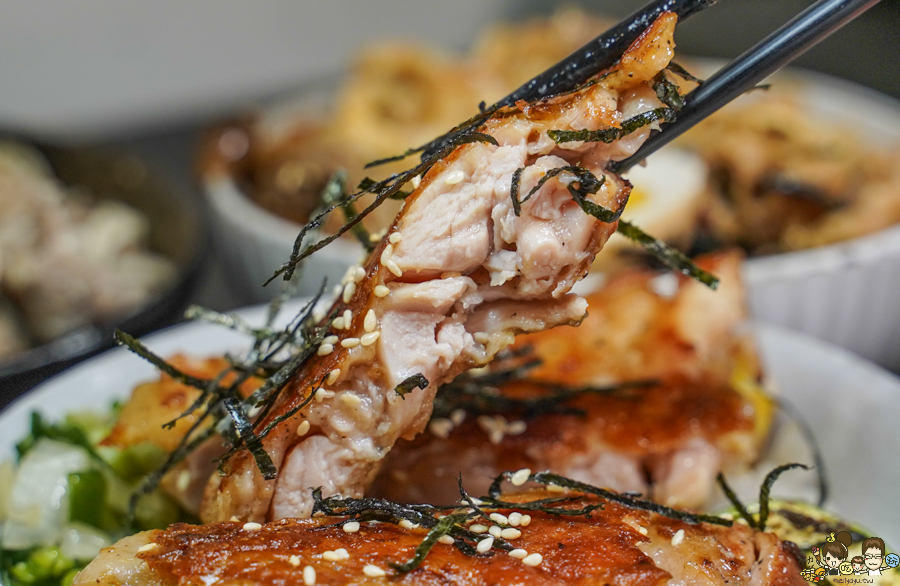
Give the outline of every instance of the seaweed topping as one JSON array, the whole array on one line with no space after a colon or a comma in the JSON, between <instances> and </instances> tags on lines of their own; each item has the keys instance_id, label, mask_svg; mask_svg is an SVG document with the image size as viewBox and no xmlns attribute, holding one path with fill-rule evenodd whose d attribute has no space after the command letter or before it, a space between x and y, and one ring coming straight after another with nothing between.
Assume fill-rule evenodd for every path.
<instances>
[{"instance_id":1,"label":"seaweed topping","mask_svg":"<svg viewBox=\"0 0 900 586\"><path fill-rule=\"evenodd\" d=\"M788 463L777 467L769 472L761 485L758 503L759 513L755 519L748 509L739 499L734 491L728 484L723 474L719 473L717 480L725 495L737 510L739 515L747 522L749 526L760 531L765 531L769 513L770 491L776 480L786 471L798 468L809 470L809 466L798 463Z\"/></svg>"},{"instance_id":2,"label":"seaweed topping","mask_svg":"<svg viewBox=\"0 0 900 586\"><path fill-rule=\"evenodd\" d=\"M453 545L466 555L492 555L488 552L480 553L473 547L488 536L468 530L468 524L478 519L486 519L489 523L507 527L505 523L491 519L489 512L506 509L535 512L556 516L581 516L589 518L593 512L604 508L606 501L658 514L692 524L704 522L730 527L733 522L719 517L697 514L670 508L627 494L620 494L547 472L532 473L527 480L543 485L568 488L574 493L588 494L599 497L600 501L579 506L577 494L523 501L510 502L500 499L502 482L512 477L513 473L506 472L494 479L488 495L477 499L471 497L465 490L461 479L457 480L461 497L458 504L443 506L420 504L401 504L379 498L343 498L339 496L323 497L321 488L313 489L313 515L346 517L339 523L375 521L395 523L406 521L428 529L426 536L416 549L412 558L403 563L391 562L391 567L403 574L419 566L433 547L446 535L454 538ZM501 537L493 537L490 550L510 552L514 547Z\"/></svg>"},{"instance_id":3,"label":"seaweed topping","mask_svg":"<svg viewBox=\"0 0 900 586\"><path fill-rule=\"evenodd\" d=\"M432 418L450 417L453 412L461 409L469 414L501 414L520 413L526 418L549 413L585 416L585 412L566 403L585 395L603 395L622 394L656 385L657 380L638 380L600 386L571 386L560 383L531 378L527 373L542 363L539 359L530 354L532 348L526 347L513 351L507 351L498 355L490 370L483 372L467 371L439 388L433 404ZM524 398L503 396L497 386L514 381L543 389L539 396Z\"/></svg>"},{"instance_id":4,"label":"seaweed topping","mask_svg":"<svg viewBox=\"0 0 900 586\"><path fill-rule=\"evenodd\" d=\"M588 129L576 130L548 130L548 136L558 144L576 141L611 143L645 126L660 122L674 122L676 110L670 107L652 109L636 115L622 122L621 127L612 127L593 131Z\"/></svg>"},{"instance_id":5,"label":"seaweed topping","mask_svg":"<svg viewBox=\"0 0 900 586\"><path fill-rule=\"evenodd\" d=\"M714 290L718 287L719 279L712 274L696 265L692 260L682 253L650 235L646 233L635 225L624 220L620 220L617 228L618 232L641 246L649 252L658 260L670 268L690 277L700 282Z\"/></svg>"},{"instance_id":6,"label":"seaweed topping","mask_svg":"<svg viewBox=\"0 0 900 586\"><path fill-rule=\"evenodd\" d=\"M582 209L586 213L605 223L611 223L617 221L622 212L608 209L589 200L588 196L596 193L604 183L605 176L598 177L583 167L568 165L552 169L545 173L536 184L522 200L518 200L518 192L523 168L517 169L513 174L510 192L515 215L519 216L521 212L521 204L526 202L533 195L549 180L563 173L574 175L574 180L570 181L566 186L573 199Z\"/></svg>"}]
</instances>

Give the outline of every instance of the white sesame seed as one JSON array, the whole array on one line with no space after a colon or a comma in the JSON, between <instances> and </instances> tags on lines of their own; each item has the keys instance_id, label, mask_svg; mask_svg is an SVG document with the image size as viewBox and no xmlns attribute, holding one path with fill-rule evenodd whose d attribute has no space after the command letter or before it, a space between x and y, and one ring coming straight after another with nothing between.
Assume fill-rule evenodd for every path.
<instances>
[{"instance_id":1,"label":"white sesame seed","mask_svg":"<svg viewBox=\"0 0 900 586\"><path fill-rule=\"evenodd\" d=\"M527 428L527 425L524 421L518 420L509 424L507 428L506 433L513 436L520 435L525 432Z\"/></svg>"},{"instance_id":2,"label":"white sesame seed","mask_svg":"<svg viewBox=\"0 0 900 586\"><path fill-rule=\"evenodd\" d=\"M504 514L496 513L490 513L489 518L496 523L501 524L508 524L508 519Z\"/></svg>"},{"instance_id":3,"label":"white sesame seed","mask_svg":"<svg viewBox=\"0 0 900 586\"><path fill-rule=\"evenodd\" d=\"M322 555L323 559L327 561L337 561L341 559L336 552L332 551L328 550L330 551L325 551Z\"/></svg>"},{"instance_id":4,"label":"white sesame seed","mask_svg":"<svg viewBox=\"0 0 900 586\"><path fill-rule=\"evenodd\" d=\"M403 273L402 269L399 266L392 258L383 265L392 273L398 277L402 277Z\"/></svg>"},{"instance_id":5,"label":"white sesame seed","mask_svg":"<svg viewBox=\"0 0 900 586\"><path fill-rule=\"evenodd\" d=\"M457 169L452 171L445 176L444 183L447 185L454 185L462 182L465 177L465 173L461 170Z\"/></svg>"},{"instance_id":6,"label":"white sesame seed","mask_svg":"<svg viewBox=\"0 0 900 586\"><path fill-rule=\"evenodd\" d=\"M449 416L450 421L456 426L461 425L464 421L466 417L466 411L462 409L455 409Z\"/></svg>"},{"instance_id":7,"label":"white sesame seed","mask_svg":"<svg viewBox=\"0 0 900 586\"><path fill-rule=\"evenodd\" d=\"M341 284L336 284L333 289L333 293L335 296L340 295L343 289L343 285Z\"/></svg>"},{"instance_id":8,"label":"white sesame seed","mask_svg":"<svg viewBox=\"0 0 900 586\"><path fill-rule=\"evenodd\" d=\"M364 320L364 328L366 332L372 332L377 325L377 316L373 309L369 309L366 314Z\"/></svg>"},{"instance_id":9,"label":"white sesame seed","mask_svg":"<svg viewBox=\"0 0 900 586\"><path fill-rule=\"evenodd\" d=\"M344 321L342 316L337 316L332 322L332 327L335 329L340 330L344 329Z\"/></svg>"},{"instance_id":10,"label":"white sesame seed","mask_svg":"<svg viewBox=\"0 0 900 586\"><path fill-rule=\"evenodd\" d=\"M348 552L345 548L339 548L335 550L334 550L339 559L344 560L349 559L350 556Z\"/></svg>"},{"instance_id":11,"label":"white sesame seed","mask_svg":"<svg viewBox=\"0 0 900 586\"><path fill-rule=\"evenodd\" d=\"M326 314L325 308L320 307L315 307L313 310L313 322L317 323L321 322L324 318Z\"/></svg>"},{"instance_id":12,"label":"white sesame seed","mask_svg":"<svg viewBox=\"0 0 900 586\"><path fill-rule=\"evenodd\" d=\"M494 540L493 536L490 536L478 542L476 549L479 553L485 553L490 550L493 544Z\"/></svg>"},{"instance_id":13,"label":"white sesame seed","mask_svg":"<svg viewBox=\"0 0 900 586\"><path fill-rule=\"evenodd\" d=\"M393 249L394 251L393 245L389 243L384 248L380 257L380 261L382 265L386 265L386 264L391 258L393 254Z\"/></svg>"},{"instance_id":14,"label":"white sesame seed","mask_svg":"<svg viewBox=\"0 0 900 586\"><path fill-rule=\"evenodd\" d=\"M540 553L533 553L525 557L522 561L525 564L534 567L540 565L543 559Z\"/></svg>"},{"instance_id":15,"label":"white sesame seed","mask_svg":"<svg viewBox=\"0 0 900 586\"><path fill-rule=\"evenodd\" d=\"M564 492L567 490L563 487L552 483L546 486L547 491L550 492L555 493Z\"/></svg>"},{"instance_id":16,"label":"white sesame seed","mask_svg":"<svg viewBox=\"0 0 900 586\"><path fill-rule=\"evenodd\" d=\"M229 520L231 522L240 522L240 519L236 516L233 515Z\"/></svg>"},{"instance_id":17,"label":"white sesame seed","mask_svg":"<svg viewBox=\"0 0 900 586\"><path fill-rule=\"evenodd\" d=\"M335 392L320 388L315 392L315 398L316 402L320 403L327 399L331 399L335 396Z\"/></svg>"},{"instance_id":18,"label":"white sesame seed","mask_svg":"<svg viewBox=\"0 0 900 586\"><path fill-rule=\"evenodd\" d=\"M344 321L344 328L348 330L351 326L353 317L351 309L345 309L342 316Z\"/></svg>"},{"instance_id":19,"label":"white sesame seed","mask_svg":"<svg viewBox=\"0 0 900 586\"><path fill-rule=\"evenodd\" d=\"M672 546L677 546L682 543L684 539L685 533L683 529L678 529L680 530L676 531L671 540Z\"/></svg>"},{"instance_id":20,"label":"white sesame seed","mask_svg":"<svg viewBox=\"0 0 900 586\"><path fill-rule=\"evenodd\" d=\"M315 569L311 566L307 565L303 570L303 581L306 586L315 586L316 582L316 573Z\"/></svg>"},{"instance_id":21,"label":"white sesame seed","mask_svg":"<svg viewBox=\"0 0 900 586\"><path fill-rule=\"evenodd\" d=\"M411 180L411 182L413 189L417 189L419 186L421 182L421 175L415 175Z\"/></svg>"},{"instance_id":22,"label":"white sesame seed","mask_svg":"<svg viewBox=\"0 0 900 586\"><path fill-rule=\"evenodd\" d=\"M476 497L473 497L469 500L476 505L483 505L484 503L485 502Z\"/></svg>"},{"instance_id":23,"label":"white sesame seed","mask_svg":"<svg viewBox=\"0 0 900 586\"><path fill-rule=\"evenodd\" d=\"M667 299L671 299L677 295L679 288L679 280L677 276L670 272L666 272L650 280L648 283L649 288L658 296Z\"/></svg>"},{"instance_id":24,"label":"white sesame seed","mask_svg":"<svg viewBox=\"0 0 900 586\"><path fill-rule=\"evenodd\" d=\"M495 526L491 526L488 530L488 533L492 536L496 538L500 537L500 535L502 530L499 526L493 525Z\"/></svg>"},{"instance_id":25,"label":"white sesame seed","mask_svg":"<svg viewBox=\"0 0 900 586\"><path fill-rule=\"evenodd\" d=\"M526 514L524 515L523 515L520 521L520 526L522 527L526 527L531 523L532 519L530 515Z\"/></svg>"},{"instance_id":26,"label":"white sesame seed","mask_svg":"<svg viewBox=\"0 0 900 586\"><path fill-rule=\"evenodd\" d=\"M345 348L354 348L360 344L360 338L354 337L349 337L341 340L341 346Z\"/></svg>"},{"instance_id":27,"label":"white sesame seed","mask_svg":"<svg viewBox=\"0 0 900 586\"><path fill-rule=\"evenodd\" d=\"M344 523L343 527L343 531L347 533L354 533L359 531L360 527L360 523L355 521Z\"/></svg>"},{"instance_id":28,"label":"white sesame seed","mask_svg":"<svg viewBox=\"0 0 900 586\"><path fill-rule=\"evenodd\" d=\"M449 435L453 428L453 424L449 419L443 418L435 418L429 423L428 428L430 433L435 436L442 439L446 439Z\"/></svg>"},{"instance_id":29,"label":"white sesame seed","mask_svg":"<svg viewBox=\"0 0 900 586\"><path fill-rule=\"evenodd\" d=\"M524 559L528 555L527 551L523 549L518 548L510 551L509 556L519 559Z\"/></svg>"},{"instance_id":30,"label":"white sesame seed","mask_svg":"<svg viewBox=\"0 0 900 586\"><path fill-rule=\"evenodd\" d=\"M363 571L366 576L371 577L382 577L386 575L386 572L382 569L376 566L369 564L364 567Z\"/></svg>"},{"instance_id":31,"label":"white sesame seed","mask_svg":"<svg viewBox=\"0 0 900 586\"><path fill-rule=\"evenodd\" d=\"M516 527L520 525L521 520L523 516L520 512L511 512L508 517L508 521L511 526Z\"/></svg>"},{"instance_id":32,"label":"white sesame seed","mask_svg":"<svg viewBox=\"0 0 900 586\"><path fill-rule=\"evenodd\" d=\"M185 492L190 484L192 473L188 470L183 470L178 476L176 482L176 487L179 492Z\"/></svg>"},{"instance_id":33,"label":"white sesame seed","mask_svg":"<svg viewBox=\"0 0 900 586\"><path fill-rule=\"evenodd\" d=\"M512 540L521 537L521 530L511 527L509 528L502 529L500 536L504 539Z\"/></svg>"},{"instance_id":34,"label":"white sesame seed","mask_svg":"<svg viewBox=\"0 0 900 586\"><path fill-rule=\"evenodd\" d=\"M366 276L366 271L363 267L359 266L354 270L353 277L354 281L358 283Z\"/></svg>"},{"instance_id":35,"label":"white sesame seed","mask_svg":"<svg viewBox=\"0 0 900 586\"><path fill-rule=\"evenodd\" d=\"M383 285L377 285L374 289L374 293L376 297L382 298L386 296L390 293L390 289Z\"/></svg>"},{"instance_id":36,"label":"white sesame seed","mask_svg":"<svg viewBox=\"0 0 900 586\"><path fill-rule=\"evenodd\" d=\"M258 530L262 528L262 525L258 523L254 522L248 522L243 525L243 530L248 531L253 531Z\"/></svg>"},{"instance_id":37,"label":"white sesame seed","mask_svg":"<svg viewBox=\"0 0 900 586\"><path fill-rule=\"evenodd\" d=\"M521 486L527 482L531 474L531 469L527 468L524 468L517 471L511 476L510 481L514 486Z\"/></svg>"},{"instance_id":38,"label":"white sesame seed","mask_svg":"<svg viewBox=\"0 0 900 586\"><path fill-rule=\"evenodd\" d=\"M484 533L488 531L488 529L485 525L481 524L474 524L469 527L470 528L468 529L474 533L479 534Z\"/></svg>"},{"instance_id":39,"label":"white sesame seed","mask_svg":"<svg viewBox=\"0 0 900 586\"><path fill-rule=\"evenodd\" d=\"M323 343L333 345L337 343L340 338L338 338L340 337L335 335L332 335L328 336L323 339Z\"/></svg>"},{"instance_id":40,"label":"white sesame seed","mask_svg":"<svg viewBox=\"0 0 900 586\"><path fill-rule=\"evenodd\" d=\"M252 419L256 417L261 411L263 406L257 405L252 407L247 411L247 416Z\"/></svg>"},{"instance_id":41,"label":"white sesame seed","mask_svg":"<svg viewBox=\"0 0 900 586\"><path fill-rule=\"evenodd\" d=\"M329 372L326 381L327 384L334 384L340 376L341 372L341 368L336 368Z\"/></svg>"},{"instance_id":42,"label":"white sesame seed","mask_svg":"<svg viewBox=\"0 0 900 586\"><path fill-rule=\"evenodd\" d=\"M309 431L311 426L309 420L304 420L299 424L296 432L298 436L302 436L306 435Z\"/></svg>"},{"instance_id":43,"label":"white sesame seed","mask_svg":"<svg viewBox=\"0 0 900 586\"><path fill-rule=\"evenodd\" d=\"M151 542L144 545L139 548L137 551L141 553L151 551L157 548L159 544Z\"/></svg>"},{"instance_id":44,"label":"white sesame seed","mask_svg":"<svg viewBox=\"0 0 900 586\"><path fill-rule=\"evenodd\" d=\"M291 555L288 560L288 561L292 566L297 567L300 565L301 561L298 555Z\"/></svg>"},{"instance_id":45,"label":"white sesame seed","mask_svg":"<svg viewBox=\"0 0 900 586\"><path fill-rule=\"evenodd\" d=\"M401 234L398 232L393 232L389 237L389 242L392 244L397 244L402 238Z\"/></svg>"},{"instance_id":46,"label":"white sesame seed","mask_svg":"<svg viewBox=\"0 0 900 586\"><path fill-rule=\"evenodd\" d=\"M344 303L349 303L356 291L356 282L348 282L344 287L343 292L342 299Z\"/></svg>"},{"instance_id":47,"label":"white sesame seed","mask_svg":"<svg viewBox=\"0 0 900 586\"><path fill-rule=\"evenodd\" d=\"M641 535L646 536L649 534L648 529L642 526L638 525L635 528Z\"/></svg>"},{"instance_id":48,"label":"white sesame seed","mask_svg":"<svg viewBox=\"0 0 900 586\"><path fill-rule=\"evenodd\" d=\"M399 522L399 526L406 529L411 529L417 527L418 525L406 519L404 519Z\"/></svg>"},{"instance_id":49,"label":"white sesame seed","mask_svg":"<svg viewBox=\"0 0 900 586\"><path fill-rule=\"evenodd\" d=\"M354 408L358 408L362 403L360 397L354 394L350 393L343 393L340 398L341 401L348 406Z\"/></svg>"},{"instance_id":50,"label":"white sesame seed","mask_svg":"<svg viewBox=\"0 0 900 586\"><path fill-rule=\"evenodd\" d=\"M378 233L373 233L369 235L369 241L375 243L379 242L383 236Z\"/></svg>"},{"instance_id":51,"label":"white sesame seed","mask_svg":"<svg viewBox=\"0 0 900 586\"><path fill-rule=\"evenodd\" d=\"M369 346L373 344L377 341L380 336L380 331L374 331L364 334L360 339L360 343L364 346Z\"/></svg>"},{"instance_id":52,"label":"white sesame seed","mask_svg":"<svg viewBox=\"0 0 900 586\"><path fill-rule=\"evenodd\" d=\"M453 544L455 540L451 536L447 535L443 535L438 539L439 543L451 545Z\"/></svg>"},{"instance_id":53,"label":"white sesame seed","mask_svg":"<svg viewBox=\"0 0 900 586\"><path fill-rule=\"evenodd\" d=\"M318 356L325 356L331 354L335 347L331 344L323 344L319 346L317 353Z\"/></svg>"}]
</instances>

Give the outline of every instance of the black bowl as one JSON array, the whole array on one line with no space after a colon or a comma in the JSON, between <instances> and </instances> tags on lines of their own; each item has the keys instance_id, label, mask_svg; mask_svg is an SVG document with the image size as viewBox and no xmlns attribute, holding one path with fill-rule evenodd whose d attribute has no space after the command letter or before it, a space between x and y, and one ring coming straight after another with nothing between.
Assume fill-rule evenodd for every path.
<instances>
[{"instance_id":1,"label":"black bowl","mask_svg":"<svg viewBox=\"0 0 900 586\"><path fill-rule=\"evenodd\" d=\"M207 254L209 237L206 214L200 196L183 190L134 156L88 147L52 147L35 145L46 157L58 178L66 185L83 188L98 199L117 199L141 211L148 217L150 225L149 249L173 260L178 272L177 280L166 292L132 314L108 323L98 323L79 328L48 343L35 347L0 362L0 408L41 381L75 363L112 346L114 329L119 328L137 337L180 320Z\"/></svg>"}]
</instances>

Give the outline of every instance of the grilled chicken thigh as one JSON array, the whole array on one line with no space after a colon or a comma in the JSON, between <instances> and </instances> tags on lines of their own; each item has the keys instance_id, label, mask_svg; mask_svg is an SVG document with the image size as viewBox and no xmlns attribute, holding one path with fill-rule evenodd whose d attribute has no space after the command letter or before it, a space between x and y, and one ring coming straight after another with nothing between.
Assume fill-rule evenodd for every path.
<instances>
[{"instance_id":1,"label":"grilled chicken thigh","mask_svg":"<svg viewBox=\"0 0 900 586\"><path fill-rule=\"evenodd\" d=\"M631 586L694 585L803 586L795 545L780 541L774 534L759 532L739 523L730 527L705 523L694 524L590 496L575 494L562 508L580 508L590 504L603 504L588 517L555 515L529 510L527 519L514 508L497 510L500 521L517 525L505 540L515 551L484 548L484 552L465 554L452 543L437 542L417 569L402 574L388 564L407 562L426 536L426 529L385 523L343 523L346 518L320 517L275 521L264 525L228 522L199 526L180 524L163 531L150 531L131 536L106 549L75 579L74 586L211 586L238 584L249 586L273 586L304 583L336 586L345 584L466 585L590 585ZM518 503L560 495L536 491L506 498ZM480 518L466 527L482 532L475 524L494 525ZM478 534L478 540L496 539L486 532Z\"/></svg>"}]
</instances>

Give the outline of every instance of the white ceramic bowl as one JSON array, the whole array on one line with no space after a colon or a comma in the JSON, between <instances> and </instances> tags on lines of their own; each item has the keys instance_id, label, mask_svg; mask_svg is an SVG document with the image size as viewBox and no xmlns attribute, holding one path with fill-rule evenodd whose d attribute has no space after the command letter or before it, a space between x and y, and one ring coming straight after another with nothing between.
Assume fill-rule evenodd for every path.
<instances>
[{"instance_id":1,"label":"white ceramic bowl","mask_svg":"<svg viewBox=\"0 0 900 586\"><path fill-rule=\"evenodd\" d=\"M900 289L900 225L867 236L810 250L755 258L746 261L744 274L749 291L749 301L754 318L806 332L839 345L893 370L900 370L900 304L894 302L894 292ZM213 208L217 240L230 265L232 280L248 303L269 300L277 289L272 286L263 291L259 286L289 255L300 226L266 211L244 196L227 176L205 180L206 193ZM874 91L837 78L798 70L789 70L775 78L775 83L791 81L799 82L797 89L811 111L856 126L869 143L900 144L900 103ZM333 283L339 281L348 265L359 261L362 249L351 240L334 242L311 258L300 290L308 295L318 288L324 275ZM273 111L267 123L274 118L285 120L285 107ZM757 99L753 93L741 99Z\"/></svg>"}]
</instances>

